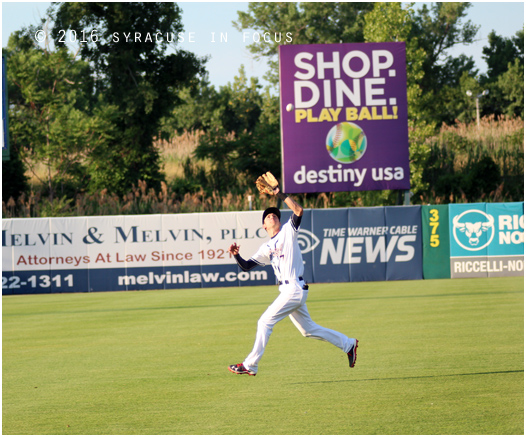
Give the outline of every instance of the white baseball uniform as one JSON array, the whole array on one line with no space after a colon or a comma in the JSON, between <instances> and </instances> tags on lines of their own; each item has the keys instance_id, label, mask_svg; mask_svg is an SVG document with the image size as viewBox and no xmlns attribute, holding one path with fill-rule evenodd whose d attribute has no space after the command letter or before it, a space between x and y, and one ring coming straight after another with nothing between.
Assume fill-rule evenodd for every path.
<instances>
[{"instance_id":1,"label":"white baseball uniform","mask_svg":"<svg viewBox=\"0 0 526 437\"><path fill-rule=\"evenodd\" d=\"M259 363L275 324L288 315L303 336L330 342L347 354L356 341L338 332L321 326L312 321L306 306L306 302L308 295L308 289L302 277L304 270L302 255L297 239L301 218L293 214L289 220L274 237L262 245L249 261L245 261L238 255L236 259L243 270L248 270L258 265L266 265L271 264L278 280L280 294L258 320L256 339L252 352L247 356L243 363L246 369L257 372Z\"/></svg>"}]
</instances>

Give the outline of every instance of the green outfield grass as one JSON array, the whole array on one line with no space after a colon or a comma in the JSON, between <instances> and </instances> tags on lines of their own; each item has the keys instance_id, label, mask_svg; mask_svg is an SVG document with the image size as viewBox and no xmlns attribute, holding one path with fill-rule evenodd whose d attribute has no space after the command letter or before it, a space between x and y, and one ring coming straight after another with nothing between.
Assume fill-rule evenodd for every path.
<instances>
[{"instance_id":1,"label":"green outfield grass","mask_svg":"<svg viewBox=\"0 0 526 437\"><path fill-rule=\"evenodd\" d=\"M252 348L257 319L277 294L277 287L234 288L107 293L3 296L3 434L520 434L524 434L524 321L523 278L379 282L311 285L308 306L315 322L360 339L356 368L349 369L346 355L330 344L302 337L287 318L276 326L256 377L231 374L226 366L242 361Z\"/></svg>"}]
</instances>

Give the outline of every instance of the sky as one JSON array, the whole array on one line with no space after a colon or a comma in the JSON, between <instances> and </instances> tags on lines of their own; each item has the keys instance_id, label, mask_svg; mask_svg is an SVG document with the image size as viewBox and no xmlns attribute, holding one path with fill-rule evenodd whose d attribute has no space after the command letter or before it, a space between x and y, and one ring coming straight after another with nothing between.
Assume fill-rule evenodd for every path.
<instances>
[{"instance_id":1,"label":"sky","mask_svg":"<svg viewBox=\"0 0 526 437\"><path fill-rule=\"evenodd\" d=\"M210 81L216 88L232 83L242 64L248 77L257 77L263 85L267 84L262 78L268 69L266 60L255 60L247 47L258 35L253 31L243 33L235 29L231 22L237 20L237 11L248 11L248 2L178 2L183 12L183 24L185 29L184 40L177 47L192 52L199 56L210 56L207 66ZM474 58L476 66L481 74L486 71L486 65L482 57L482 49L487 43L487 35L494 29L499 36L511 37L524 26L524 2L472 2L472 6L468 11L467 19L480 26L475 43L465 46L460 44L447 53L456 56L463 53ZM2 47L6 46L9 35L25 26L38 24L51 2L2 2ZM419 10L422 3L416 3L415 7Z\"/></svg>"}]
</instances>

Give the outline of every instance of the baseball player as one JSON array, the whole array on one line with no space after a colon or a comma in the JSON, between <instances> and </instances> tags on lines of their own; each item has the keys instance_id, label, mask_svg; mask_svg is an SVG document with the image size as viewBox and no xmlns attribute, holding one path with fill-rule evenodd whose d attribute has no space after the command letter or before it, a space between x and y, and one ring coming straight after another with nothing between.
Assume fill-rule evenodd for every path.
<instances>
[{"instance_id":1,"label":"baseball player","mask_svg":"<svg viewBox=\"0 0 526 437\"><path fill-rule=\"evenodd\" d=\"M257 266L271 264L278 280L280 294L261 316L258 322L255 343L252 351L242 363L230 365L228 370L237 374L245 374L256 376L258 369L258 364L263 355L266 346L275 324L287 316L304 336L329 342L347 353L350 367L355 366L358 340L354 338L350 338L336 331L320 326L313 322L309 314L306 304L308 293L308 287L303 278L304 266L301 252L297 239L303 212L303 208L286 194L280 192L277 180L268 172L255 182L259 190L268 194L274 195L283 200L293 213L290 219L282 227L280 222L281 216L279 208L269 208L264 211L262 219L263 227L271 237L270 241L264 243L254 255L248 260L243 259L239 254L239 247L235 242L228 248L242 270L247 271Z\"/></svg>"}]
</instances>

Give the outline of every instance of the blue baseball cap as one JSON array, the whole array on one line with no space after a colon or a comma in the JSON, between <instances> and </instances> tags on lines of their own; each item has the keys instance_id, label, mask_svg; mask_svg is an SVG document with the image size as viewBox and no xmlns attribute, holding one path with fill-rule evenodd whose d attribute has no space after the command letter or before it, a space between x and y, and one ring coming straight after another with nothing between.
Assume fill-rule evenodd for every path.
<instances>
[{"instance_id":1,"label":"blue baseball cap","mask_svg":"<svg viewBox=\"0 0 526 437\"><path fill-rule=\"evenodd\" d=\"M281 214L279 209L275 207L268 207L264 212L262 218L262 223L264 223L264 221L267 215L271 214L271 213L276 215L279 218L277 219L281 219Z\"/></svg>"}]
</instances>

